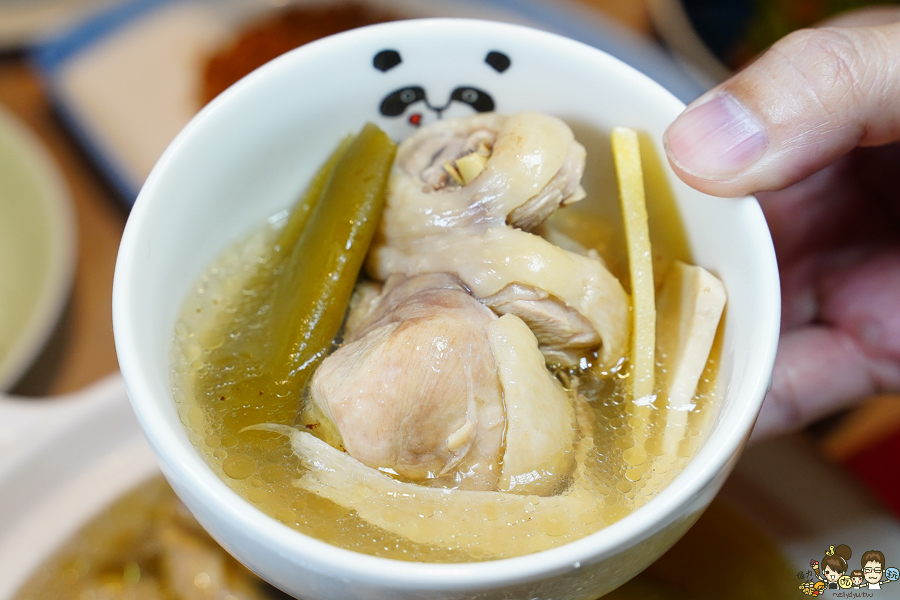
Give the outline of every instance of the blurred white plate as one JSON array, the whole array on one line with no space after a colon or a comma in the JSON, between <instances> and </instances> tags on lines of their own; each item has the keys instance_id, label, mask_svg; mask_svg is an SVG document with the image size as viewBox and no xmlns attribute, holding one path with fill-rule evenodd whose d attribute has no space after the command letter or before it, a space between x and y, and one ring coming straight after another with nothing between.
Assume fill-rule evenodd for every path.
<instances>
[{"instance_id":1,"label":"blurred white plate","mask_svg":"<svg viewBox=\"0 0 900 600\"><path fill-rule=\"evenodd\" d=\"M30 44L52 32L73 24L92 12L122 0L0 0L0 50L7 50Z\"/></svg>"},{"instance_id":2,"label":"blurred white plate","mask_svg":"<svg viewBox=\"0 0 900 600\"><path fill-rule=\"evenodd\" d=\"M198 100L204 59L233 37L242 25L277 6L338 3L334 0L133 0L115 7L49 41L35 51L36 62L63 118L129 205L165 147L200 108ZM534 0L356 0L407 17L470 17L524 24L558 33L602 49L642 71L684 100L691 100L704 88L689 76L680 64L650 42L606 21L599 13L575 2Z\"/></svg>"},{"instance_id":3,"label":"blurred white plate","mask_svg":"<svg viewBox=\"0 0 900 600\"><path fill-rule=\"evenodd\" d=\"M0 552L3 575L0 579L0 599L9 600L28 578L62 544L105 507L140 483L159 473L152 453L144 440L131 408L120 376L116 374L76 394L48 399L29 399L0 398Z\"/></svg>"},{"instance_id":4,"label":"blurred white plate","mask_svg":"<svg viewBox=\"0 0 900 600\"><path fill-rule=\"evenodd\" d=\"M101 511L134 487L160 473L132 411L120 375L113 375L80 393L46 400L0 398L0 563L4 569L0 582L0 600L10 600L21 585L63 543ZM719 498L774 541L797 572L807 572L810 559L820 560L830 545L848 544L857 556L874 547L890 558L900 556L900 525L839 469L825 463L801 437L777 439L752 447L741 459ZM702 575L728 578L729 572Z\"/></svg>"},{"instance_id":5,"label":"blurred white plate","mask_svg":"<svg viewBox=\"0 0 900 600\"><path fill-rule=\"evenodd\" d=\"M4 109L0 108L0 391L8 389L22 375L44 344L65 305L73 273L75 250L74 216L63 180L52 160L32 134Z\"/></svg>"}]
</instances>

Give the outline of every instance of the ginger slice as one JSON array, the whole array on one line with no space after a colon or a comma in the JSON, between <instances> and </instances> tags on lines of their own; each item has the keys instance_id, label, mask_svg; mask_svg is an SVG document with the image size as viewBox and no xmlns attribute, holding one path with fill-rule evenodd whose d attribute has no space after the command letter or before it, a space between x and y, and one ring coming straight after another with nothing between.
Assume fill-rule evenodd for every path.
<instances>
[{"instance_id":1,"label":"ginger slice","mask_svg":"<svg viewBox=\"0 0 900 600\"><path fill-rule=\"evenodd\" d=\"M456 167L464 183L467 184L476 178L484 169L488 161L488 157L478 152L473 152L456 160Z\"/></svg>"},{"instance_id":2,"label":"ginger slice","mask_svg":"<svg viewBox=\"0 0 900 600\"><path fill-rule=\"evenodd\" d=\"M655 356L656 316L654 279L639 141L636 131L618 126L612 130L612 146L622 208L631 283L632 316L631 373L632 399L630 404L631 424L635 445L625 453L624 459L633 466L644 464L647 456L644 445L650 433L653 405L655 401Z\"/></svg>"}]
</instances>

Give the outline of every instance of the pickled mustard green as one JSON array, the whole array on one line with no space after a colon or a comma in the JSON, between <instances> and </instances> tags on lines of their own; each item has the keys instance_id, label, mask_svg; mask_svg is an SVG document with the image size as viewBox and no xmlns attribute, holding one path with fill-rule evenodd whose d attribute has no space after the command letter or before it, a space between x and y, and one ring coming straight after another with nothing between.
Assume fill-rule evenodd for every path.
<instances>
[{"instance_id":1,"label":"pickled mustard green","mask_svg":"<svg viewBox=\"0 0 900 600\"><path fill-rule=\"evenodd\" d=\"M274 250L282 255L289 254L293 251L297 242L306 229L307 224L331 178L337 164L343 156L355 137L347 136L338 146L325 163L315 175L308 188L297 204L292 210L286 224L278 237Z\"/></svg>"},{"instance_id":2,"label":"pickled mustard green","mask_svg":"<svg viewBox=\"0 0 900 600\"><path fill-rule=\"evenodd\" d=\"M315 368L332 349L367 252L379 224L384 202L387 182L396 148L394 143L377 127L368 123L357 136L343 141L315 176L270 247L257 272L244 284L234 321L223 323L222 343L208 354L207 365L198 375L215 402L222 404L223 418L238 427L269 421L293 423L301 409L304 386Z\"/></svg>"},{"instance_id":3,"label":"pickled mustard green","mask_svg":"<svg viewBox=\"0 0 900 600\"><path fill-rule=\"evenodd\" d=\"M282 276L286 285L280 285L272 303L271 332L274 344L267 361L267 369L278 386L289 392L299 392L313 370L331 349L333 341L340 328L364 259L378 226L384 204L387 183L395 151L395 144L376 126L367 124L338 160L321 196L293 248Z\"/></svg>"}]
</instances>

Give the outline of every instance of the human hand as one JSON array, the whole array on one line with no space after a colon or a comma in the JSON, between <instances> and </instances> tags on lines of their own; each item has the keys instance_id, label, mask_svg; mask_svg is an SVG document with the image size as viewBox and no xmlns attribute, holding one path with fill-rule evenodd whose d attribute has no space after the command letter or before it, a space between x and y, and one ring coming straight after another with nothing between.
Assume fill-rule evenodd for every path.
<instances>
[{"instance_id":1,"label":"human hand","mask_svg":"<svg viewBox=\"0 0 900 600\"><path fill-rule=\"evenodd\" d=\"M670 162L678 175L693 187L713 195L734 196L756 193L767 219L779 261L782 289L782 333L771 387L754 431L755 439L797 427L873 393L900 390L900 144L900 30L900 9L884 9L851 15L822 29L800 31L785 37L744 70L692 103L666 132L665 142Z\"/></svg>"}]
</instances>

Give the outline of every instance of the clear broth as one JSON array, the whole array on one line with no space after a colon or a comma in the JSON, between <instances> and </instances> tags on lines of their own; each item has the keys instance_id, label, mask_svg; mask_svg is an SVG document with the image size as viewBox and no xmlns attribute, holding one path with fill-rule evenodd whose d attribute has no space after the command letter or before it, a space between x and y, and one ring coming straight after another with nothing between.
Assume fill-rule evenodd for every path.
<instances>
[{"instance_id":1,"label":"clear broth","mask_svg":"<svg viewBox=\"0 0 900 600\"><path fill-rule=\"evenodd\" d=\"M238 309L246 294L265 294L267 290L253 290L246 287L259 271L273 268L266 254L281 224L273 221L227 249L198 279L177 322L172 365L175 400L191 441L222 480L262 511L294 529L340 547L380 557L423 562L466 562L502 558L462 544L451 549L415 543L373 526L350 510L291 485L304 467L292 453L288 439L282 436L254 431L240 433L244 427L267 422L294 426L301 407L301 398L272 398L252 387L252 367L240 357L240 331L267 326L265 310L248 316ZM721 328L695 397L696 407L690 412L681 442L674 453L663 449L663 411L656 411L643 448L636 448L632 428L643 426L626 410L628 369L625 361L617 371L593 375L593 370L556 373L566 385L577 388L590 407L593 420L594 442L586 463L588 477L597 494L597 507L601 517L592 524L593 532L615 522L651 500L684 468L701 444L717 411L715 381L721 336ZM604 217L580 209L577 218L566 218L567 211L559 211L556 226L588 247L595 247L611 266L622 262L603 234L616 228ZM577 539L550 524L539 532L541 550ZM492 536L503 536L507 524L532 518L525 513L484 521ZM225 344L233 344L237 363L224 365L209 358ZM521 553L513 542L504 558ZM441 515L422 515L435 520ZM224 337L222 331L238 332Z\"/></svg>"}]
</instances>

